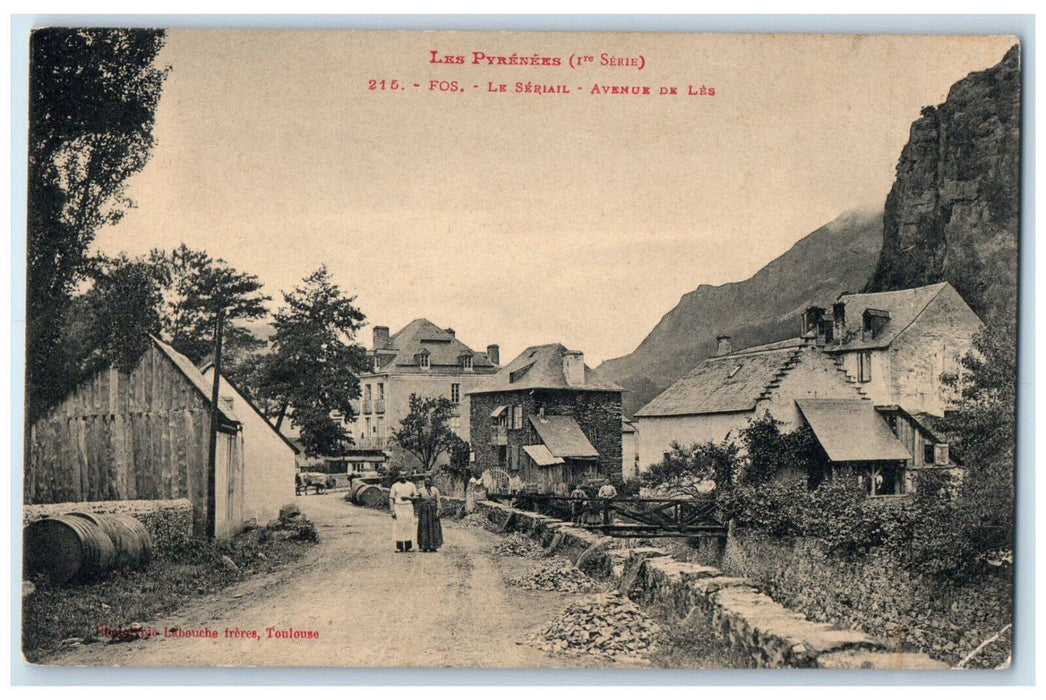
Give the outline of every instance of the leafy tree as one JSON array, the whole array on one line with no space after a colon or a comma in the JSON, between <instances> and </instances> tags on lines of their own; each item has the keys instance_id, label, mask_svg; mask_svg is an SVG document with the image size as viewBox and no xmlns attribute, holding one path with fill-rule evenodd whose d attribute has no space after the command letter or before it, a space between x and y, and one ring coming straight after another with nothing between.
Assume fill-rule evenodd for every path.
<instances>
[{"instance_id":1,"label":"leafy tree","mask_svg":"<svg viewBox=\"0 0 1046 700\"><path fill-rule=\"evenodd\" d=\"M738 447L732 442L725 440L720 443L708 442L685 447L676 442L671 443L670 450L661 462L651 466L641 477L644 485L661 489L670 493L697 496L708 493L707 482L714 482L716 490L721 492L732 487L735 471L738 461Z\"/></svg>"},{"instance_id":2,"label":"leafy tree","mask_svg":"<svg viewBox=\"0 0 1046 700\"><path fill-rule=\"evenodd\" d=\"M222 259L214 259L206 252L193 250L183 244L171 252L155 250L149 255L152 263L162 270L166 283L163 304L163 332L174 348L198 364L212 356L214 329L218 308L223 309L226 324L223 330L223 358L226 372L246 355L266 345L247 328L236 325L236 321L261 318L269 314L264 304L271 299L260 292L263 285L257 276L235 270Z\"/></svg>"},{"instance_id":3,"label":"leafy tree","mask_svg":"<svg viewBox=\"0 0 1046 700\"><path fill-rule=\"evenodd\" d=\"M1016 425L1016 379L1017 375L1016 330L1012 323L1002 328L987 329L974 337L974 350L960 360L962 371L943 375L942 381L956 390L958 397L952 411L947 412L940 425L966 469L961 486L961 497L955 504L957 522L951 524L951 532L969 540L968 548L985 555L993 549L1012 549L1015 520L1014 476Z\"/></svg>"},{"instance_id":4,"label":"leafy tree","mask_svg":"<svg viewBox=\"0 0 1046 700\"><path fill-rule=\"evenodd\" d=\"M74 382L77 369L62 335L62 319L70 310L73 292L88 270L88 249L100 227L117 222L131 203L125 195L126 178L143 168L153 147L154 114L168 70L153 65L164 42L164 31L135 29L44 28L33 31L30 44L27 240L27 371L28 422L59 400Z\"/></svg>"},{"instance_id":5,"label":"leafy tree","mask_svg":"<svg viewBox=\"0 0 1046 700\"><path fill-rule=\"evenodd\" d=\"M473 467L470 461L471 455L471 445L453 432L448 450L449 462L440 468L440 471L446 474L455 489L460 485L462 495L466 489L468 480L473 474Z\"/></svg>"},{"instance_id":6,"label":"leafy tree","mask_svg":"<svg viewBox=\"0 0 1046 700\"><path fill-rule=\"evenodd\" d=\"M346 295L332 282L327 267L321 266L290 293L283 293L285 306L275 314L272 352L260 363L258 391L273 409L277 430L287 416L298 430L307 454L339 455L345 452L352 439L341 422L330 416L337 411L350 422L356 414L351 402L360 396L359 374L368 368L366 351L356 340L356 334L362 327L365 317L355 306L355 297Z\"/></svg>"},{"instance_id":7,"label":"leafy tree","mask_svg":"<svg viewBox=\"0 0 1046 700\"><path fill-rule=\"evenodd\" d=\"M827 457L810 428L804 425L789 433L780 433L780 423L767 412L761 418L753 421L741 431L739 436L745 452L743 464L739 470L738 482L747 485L759 485L771 481L779 473L798 473L811 475L810 487L817 486L828 467Z\"/></svg>"},{"instance_id":8,"label":"leafy tree","mask_svg":"<svg viewBox=\"0 0 1046 700\"><path fill-rule=\"evenodd\" d=\"M416 458L424 472L430 471L441 456L450 453L461 440L450 428L449 423L454 413L454 404L446 397L423 397L411 393L408 414L401 420L400 427L394 432L394 437L401 447ZM464 449L458 446L458 458L460 459Z\"/></svg>"},{"instance_id":9,"label":"leafy tree","mask_svg":"<svg viewBox=\"0 0 1046 700\"><path fill-rule=\"evenodd\" d=\"M147 261L129 259L125 254L115 258L100 256L95 259L89 274L94 284L83 294L74 299L66 319L65 332L71 357L75 358L79 376L87 376L111 363L126 372L130 371L148 346L150 334L159 335L161 327L160 307L162 302L161 291L163 279L158 270Z\"/></svg>"}]
</instances>

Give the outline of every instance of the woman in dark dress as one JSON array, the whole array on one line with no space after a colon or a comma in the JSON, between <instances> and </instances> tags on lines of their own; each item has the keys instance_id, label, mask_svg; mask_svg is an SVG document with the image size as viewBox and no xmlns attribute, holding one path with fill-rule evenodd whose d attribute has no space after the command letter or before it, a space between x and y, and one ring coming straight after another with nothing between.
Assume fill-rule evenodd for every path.
<instances>
[{"instance_id":1,"label":"woman in dark dress","mask_svg":"<svg viewBox=\"0 0 1046 700\"><path fill-rule=\"evenodd\" d=\"M438 489L433 486L431 477L426 477L419 491L419 496L416 503L418 523L417 536L418 547L423 552L435 552L443 543L442 529L439 513L441 497Z\"/></svg>"}]
</instances>

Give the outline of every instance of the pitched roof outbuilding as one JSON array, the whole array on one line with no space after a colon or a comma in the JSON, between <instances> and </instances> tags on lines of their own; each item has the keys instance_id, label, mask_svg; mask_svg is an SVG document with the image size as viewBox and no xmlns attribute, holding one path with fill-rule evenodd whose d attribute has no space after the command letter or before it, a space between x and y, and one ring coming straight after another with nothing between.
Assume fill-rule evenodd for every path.
<instances>
[{"instance_id":1,"label":"pitched roof outbuilding","mask_svg":"<svg viewBox=\"0 0 1046 700\"><path fill-rule=\"evenodd\" d=\"M554 457L561 458L590 459L599 457L599 453L584 434L576 420L571 416L562 416L558 415L540 416L531 415L529 419L543 443Z\"/></svg>"},{"instance_id":2,"label":"pitched roof outbuilding","mask_svg":"<svg viewBox=\"0 0 1046 700\"><path fill-rule=\"evenodd\" d=\"M834 462L910 460L912 456L893 433L871 403L859 400L839 399L798 399L796 404L830 459Z\"/></svg>"}]
</instances>

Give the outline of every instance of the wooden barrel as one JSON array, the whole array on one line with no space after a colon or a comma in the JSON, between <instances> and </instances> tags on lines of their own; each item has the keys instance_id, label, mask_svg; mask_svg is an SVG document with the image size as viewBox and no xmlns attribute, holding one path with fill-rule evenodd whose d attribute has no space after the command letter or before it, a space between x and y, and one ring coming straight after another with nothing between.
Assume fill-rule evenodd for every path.
<instances>
[{"instance_id":1,"label":"wooden barrel","mask_svg":"<svg viewBox=\"0 0 1046 700\"><path fill-rule=\"evenodd\" d=\"M64 583L74 579L84 580L100 576L111 569L116 558L113 542L102 528L86 519L62 515L42 519L28 524L23 532L24 554L24 568L29 575L44 574L57 583Z\"/></svg>"},{"instance_id":2,"label":"wooden barrel","mask_svg":"<svg viewBox=\"0 0 1046 700\"><path fill-rule=\"evenodd\" d=\"M116 514L99 514L84 512L71 512L66 515L87 520L99 527L109 536L114 546L116 559L114 564L115 568L143 568L151 558L152 548L151 537L143 524L132 516Z\"/></svg>"},{"instance_id":3,"label":"wooden barrel","mask_svg":"<svg viewBox=\"0 0 1046 700\"><path fill-rule=\"evenodd\" d=\"M357 492L356 499L358 504L366 507L375 508L380 508L387 506L389 489L375 485L368 485Z\"/></svg>"},{"instance_id":4,"label":"wooden barrel","mask_svg":"<svg viewBox=\"0 0 1046 700\"><path fill-rule=\"evenodd\" d=\"M360 480L354 480L354 481L349 493L349 500L358 505L362 505L358 498L359 493L364 489L373 485Z\"/></svg>"}]
</instances>

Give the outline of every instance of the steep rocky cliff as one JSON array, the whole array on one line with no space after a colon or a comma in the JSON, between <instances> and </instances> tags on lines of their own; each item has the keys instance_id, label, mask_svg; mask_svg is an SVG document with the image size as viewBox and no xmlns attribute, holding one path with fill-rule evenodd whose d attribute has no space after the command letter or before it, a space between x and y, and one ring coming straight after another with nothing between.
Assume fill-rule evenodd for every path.
<instances>
[{"instance_id":1,"label":"steep rocky cliff","mask_svg":"<svg viewBox=\"0 0 1046 700\"><path fill-rule=\"evenodd\" d=\"M603 362L599 371L628 390L623 399L623 411L630 416L680 376L713 353L718 334L730 335L733 348L740 348L797 336L800 330L800 314L808 305L830 303L842 291L858 291L865 285L877 262L881 242L882 216L880 211L850 211L811 233L747 280L718 286L703 285L683 296L677 306L667 313L632 354Z\"/></svg>"},{"instance_id":2,"label":"steep rocky cliff","mask_svg":"<svg viewBox=\"0 0 1046 700\"><path fill-rule=\"evenodd\" d=\"M897 167L897 178L885 204L882 254L866 291L884 291L948 280L990 326L1015 317L1017 290L1020 143L1020 48L1014 45L997 66L970 75L953 85L944 104L923 109L921 118L914 122Z\"/></svg>"}]
</instances>

